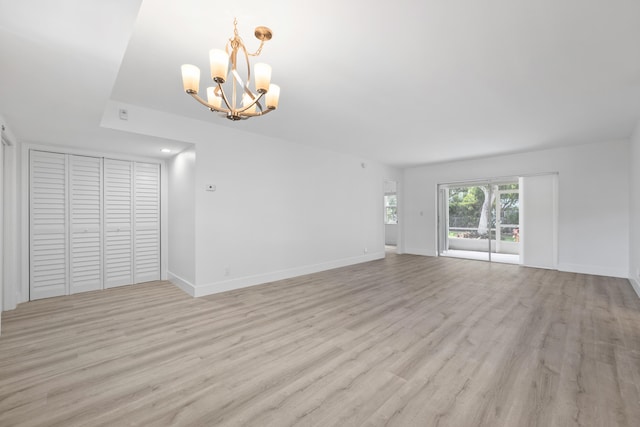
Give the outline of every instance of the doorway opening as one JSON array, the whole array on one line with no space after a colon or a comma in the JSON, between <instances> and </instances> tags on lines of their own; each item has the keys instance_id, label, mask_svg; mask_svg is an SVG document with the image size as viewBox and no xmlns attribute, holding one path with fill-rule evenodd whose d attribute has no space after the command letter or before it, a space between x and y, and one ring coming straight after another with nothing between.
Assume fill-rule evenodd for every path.
<instances>
[{"instance_id":1,"label":"doorway opening","mask_svg":"<svg viewBox=\"0 0 640 427\"><path fill-rule=\"evenodd\" d=\"M385 252L396 252L398 241L398 211L397 188L397 182L387 180L384 184L384 220Z\"/></svg>"},{"instance_id":2,"label":"doorway opening","mask_svg":"<svg viewBox=\"0 0 640 427\"><path fill-rule=\"evenodd\" d=\"M521 244L520 231L520 187L518 177L496 181L490 181L462 183L440 184L438 190L438 252L440 256L445 256L516 264L520 263Z\"/></svg>"}]
</instances>

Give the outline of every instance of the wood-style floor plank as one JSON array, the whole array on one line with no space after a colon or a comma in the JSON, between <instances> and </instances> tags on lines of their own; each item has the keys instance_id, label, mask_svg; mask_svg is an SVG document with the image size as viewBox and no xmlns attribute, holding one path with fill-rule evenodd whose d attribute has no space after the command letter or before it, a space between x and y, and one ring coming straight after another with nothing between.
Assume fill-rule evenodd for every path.
<instances>
[{"instance_id":1,"label":"wood-style floor plank","mask_svg":"<svg viewBox=\"0 0 640 427\"><path fill-rule=\"evenodd\" d=\"M626 280L456 259L388 254L386 259L201 298L193 299L165 281L30 302L4 314L0 342L0 426L19 426L359 426L640 426L640 301Z\"/></svg>"}]
</instances>

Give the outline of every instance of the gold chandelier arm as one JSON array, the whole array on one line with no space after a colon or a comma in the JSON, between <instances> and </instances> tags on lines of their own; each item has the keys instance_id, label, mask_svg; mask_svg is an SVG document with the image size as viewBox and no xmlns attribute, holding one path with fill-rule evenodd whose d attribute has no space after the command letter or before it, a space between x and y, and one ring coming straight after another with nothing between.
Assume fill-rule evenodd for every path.
<instances>
[{"instance_id":1,"label":"gold chandelier arm","mask_svg":"<svg viewBox=\"0 0 640 427\"><path fill-rule=\"evenodd\" d=\"M222 108L218 108L209 103L203 99L195 92L186 92L190 95L197 101L204 106L215 112L225 113L229 116L234 116L240 119L245 119L250 117L254 117L261 116L270 112L274 109L267 109L263 110L259 102L264 95L265 94L260 94L251 104L239 110L235 110ZM254 113L250 113L245 111L255 104L257 104L261 111ZM223 99L225 103L229 106L228 102L224 93L222 90Z\"/></svg>"},{"instance_id":2,"label":"gold chandelier arm","mask_svg":"<svg viewBox=\"0 0 640 427\"><path fill-rule=\"evenodd\" d=\"M233 109L230 104L225 93L221 84L222 83L218 83L218 88L222 96L222 98L224 102L228 109L224 112L233 111ZM221 111L222 110L216 109L217 111Z\"/></svg>"},{"instance_id":3,"label":"gold chandelier arm","mask_svg":"<svg viewBox=\"0 0 640 427\"><path fill-rule=\"evenodd\" d=\"M262 97L263 97L264 93L261 93L256 99L254 95L253 101L252 103L246 106L243 106L243 108L236 111L239 113L244 113L245 111L246 110L257 104L261 111L262 111L262 106L258 103Z\"/></svg>"},{"instance_id":4,"label":"gold chandelier arm","mask_svg":"<svg viewBox=\"0 0 640 427\"><path fill-rule=\"evenodd\" d=\"M238 113L238 117L240 117L240 119L246 119L252 117L257 117L262 116L274 110L272 109L267 109L262 111L253 113L241 112L243 113Z\"/></svg>"},{"instance_id":5,"label":"gold chandelier arm","mask_svg":"<svg viewBox=\"0 0 640 427\"><path fill-rule=\"evenodd\" d=\"M232 111L229 109L219 108L215 107L211 104L210 104L203 99L195 92L186 92L190 95L197 101L206 107L213 111L215 111L225 113L229 113ZM223 92L223 99L225 99L224 94ZM226 99L225 102L226 104Z\"/></svg>"},{"instance_id":6,"label":"gold chandelier arm","mask_svg":"<svg viewBox=\"0 0 640 427\"><path fill-rule=\"evenodd\" d=\"M256 100L256 95L252 92L248 86L248 83L245 84L240 76L237 71L238 70L232 69L231 72L235 80L243 89L244 93L251 97L252 100ZM257 104L260 109L263 110L262 106L261 104ZM259 100L261 96L257 99Z\"/></svg>"},{"instance_id":7,"label":"gold chandelier arm","mask_svg":"<svg viewBox=\"0 0 640 427\"><path fill-rule=\"evenodd\" d=\"M274 108L268 108L266 109L261 111L259 115L261 116L271 112L275 110Z\"/></svg>"},{"instance_id":8,"label":"gold chandelier arm","mask_svg":"<svg viewBox=\"0 0 640 427\"><path fill-rule=\"evenodd\" d=\"M238 81L243 88L245 93L247 93L253 100L255 97L249 88L249 85L251 81L251 70L249 56L245 45L242 42L241 47L245 57L247 68L247 82L243 83L241 78L236 71L235 76Z\"/></svg>"}]
</instances>

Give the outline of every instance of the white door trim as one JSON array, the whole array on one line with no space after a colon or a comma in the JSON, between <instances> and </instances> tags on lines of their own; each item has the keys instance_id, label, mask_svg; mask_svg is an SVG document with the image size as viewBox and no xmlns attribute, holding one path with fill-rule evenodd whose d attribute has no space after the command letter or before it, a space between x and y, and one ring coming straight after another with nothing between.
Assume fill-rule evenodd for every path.
<instances>
[{"instance_id":1,"label":"white door trim","mask_svg":"<svg viewBox=\"0 0 640 427\"><path fill-rule=\"evenodd\" d=\"M166 280L167 274L167 238L168 234L166 185L166 162L162 159L129 155L125 154L84 150L73 147L59 146L31 143L22 143L20 151L20 180L19 193L21 197L20 204L22 213L16 220L15 228L20 230L20 280L15 282L18 289L15 304L29 301L29 220L29 150L37 150L75 155L83 155L133 161L160 164L161 186L161 279Z\"/></svg>"}]
</instances>

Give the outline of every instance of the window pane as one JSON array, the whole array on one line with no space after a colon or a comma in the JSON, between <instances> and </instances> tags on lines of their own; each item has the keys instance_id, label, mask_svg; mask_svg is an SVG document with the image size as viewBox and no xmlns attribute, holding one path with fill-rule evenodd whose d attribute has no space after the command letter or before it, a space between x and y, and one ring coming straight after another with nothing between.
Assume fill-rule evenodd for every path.
<instances>
[{"instance_id":1,"label":"window pane","mask_svg":"<svg viewBox=\"0 0 640 427\"><path fill-rule=\"evenodd\" d=\"M385 224L397 224L397 196L394 194L389 194L384 196L385 214Z\"/></svg>"}]
</instances>

